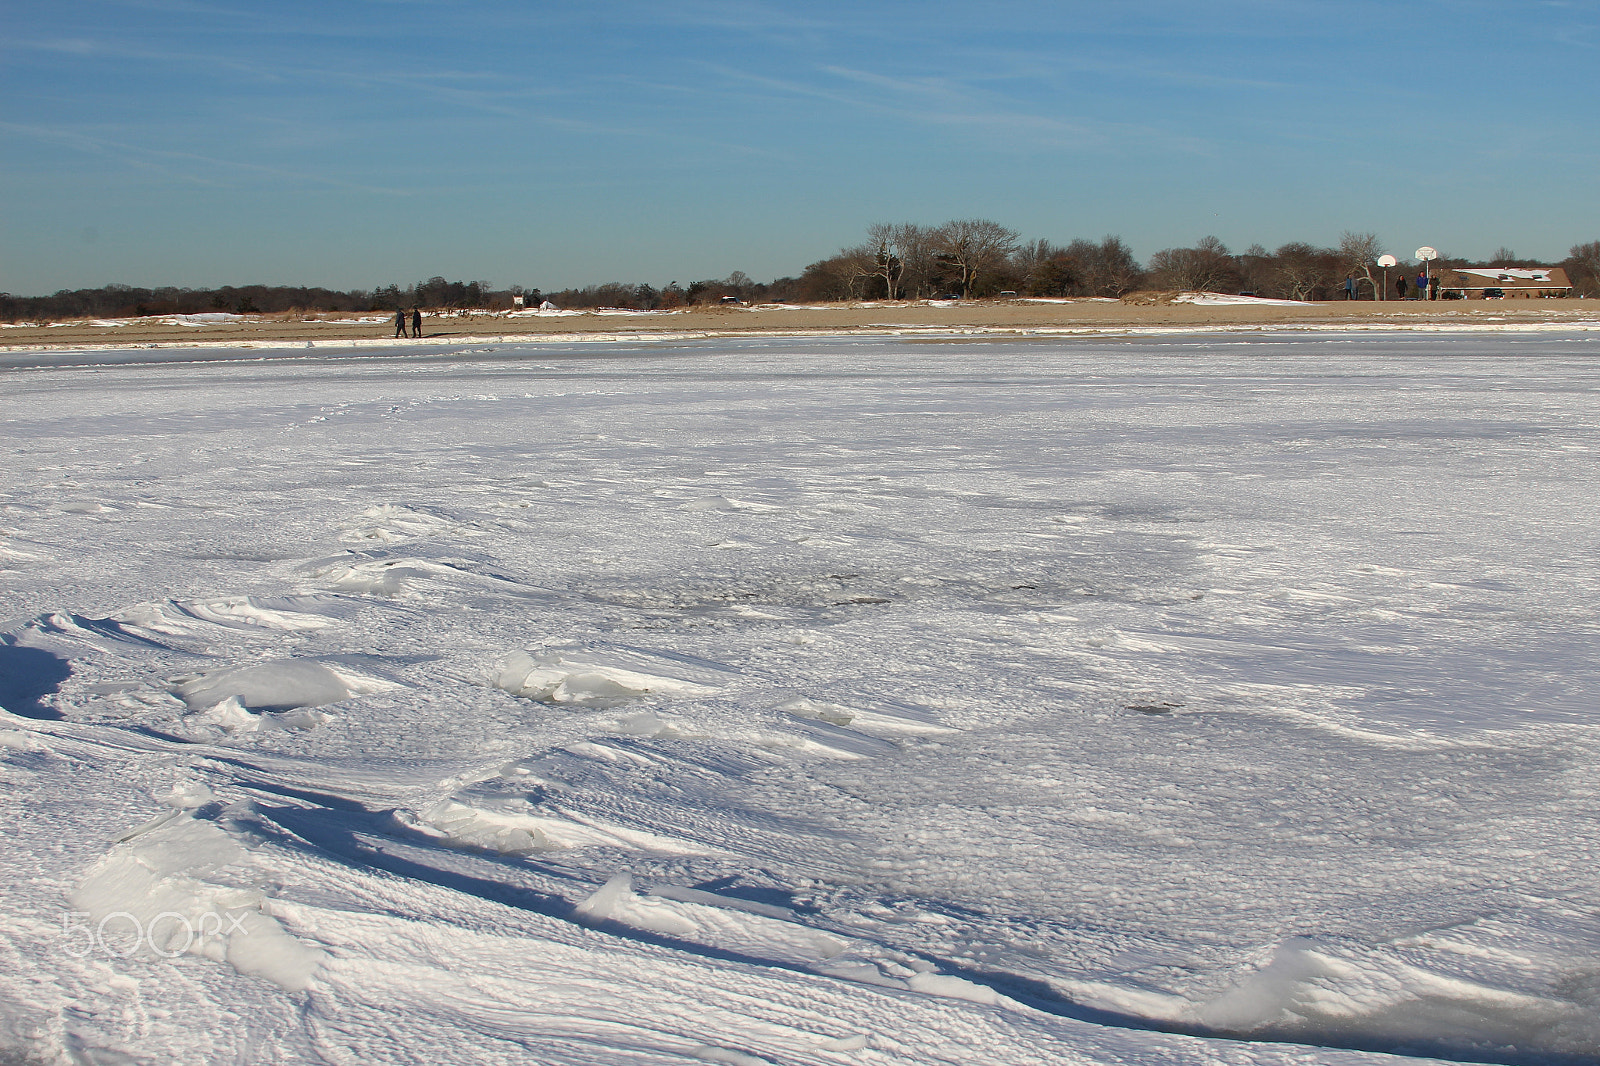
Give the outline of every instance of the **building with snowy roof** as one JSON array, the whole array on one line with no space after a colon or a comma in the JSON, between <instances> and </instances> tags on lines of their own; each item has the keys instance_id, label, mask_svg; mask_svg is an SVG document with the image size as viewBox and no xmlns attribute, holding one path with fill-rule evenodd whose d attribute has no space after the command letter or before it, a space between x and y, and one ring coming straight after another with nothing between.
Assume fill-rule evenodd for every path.
<instances>
[{"instance_id":1,"label":"building with snowy roof","mask_svg":"<svg viewBox=\"0 0 1600 1066\"><path fill-rule=\"evenodd\" d=\"M1566 296L1572 287L1563 267L1540 268L1480 267L1476 268L1460 268L1447 272L1441 282L1441 288L1448 292L1456 292L1468 299L1555 297Z\"/></svg>"}]
</instances>

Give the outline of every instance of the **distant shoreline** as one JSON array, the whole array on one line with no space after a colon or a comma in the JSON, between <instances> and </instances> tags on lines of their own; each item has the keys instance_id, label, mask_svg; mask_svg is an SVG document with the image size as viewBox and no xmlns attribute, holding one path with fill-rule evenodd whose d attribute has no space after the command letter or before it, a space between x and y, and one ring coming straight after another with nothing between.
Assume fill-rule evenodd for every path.
<instances>
[{"instance_id":1,"label":"distant shoreline","mask_svg":"<svg viewBox=\"0 0 1600 1066\"><path fill-rule=\"evenodd\" d=\"M799 306L703 307L666 312L608 310L552 313L443 312L426 316L420 341L393 337L393 317L374 312L363 315L199 315L0 326L0 350L37 351L154 347L353 348L517 342L557 342L842 335L1015 338L1157 332L1314 329L1389 330L1600 329L1600 301L1568 300L1330 302L1295 304L1275 301L1144 305L1089 299L1064 301L872 302Z\"/></svg>"}]
</instances>

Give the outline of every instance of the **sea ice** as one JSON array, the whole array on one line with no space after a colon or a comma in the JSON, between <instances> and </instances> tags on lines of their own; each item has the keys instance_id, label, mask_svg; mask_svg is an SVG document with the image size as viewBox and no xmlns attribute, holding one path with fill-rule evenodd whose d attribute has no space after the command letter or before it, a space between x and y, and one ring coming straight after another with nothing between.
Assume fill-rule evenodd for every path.
<instances>
[{"instance_id":1,"label":"sea ice","mask_svg":"<svg viewBox=\"0 0 1600 1066\"><path fill-rule=\"evenodd\" d=\"M1064 338L596 339L314 353L206 347L5 355L6 480L0 502L0 776L8 790L0 885L0 1053L44 1061L841 1062L1009 1062L1373 1066L1403 1055L1526 1066L1572 1066L1599 1058L1600 857L1595 462L1600 453L1600 342L1593 331L1391 333L1323 331Z\"/></svg>"}]
</instances>

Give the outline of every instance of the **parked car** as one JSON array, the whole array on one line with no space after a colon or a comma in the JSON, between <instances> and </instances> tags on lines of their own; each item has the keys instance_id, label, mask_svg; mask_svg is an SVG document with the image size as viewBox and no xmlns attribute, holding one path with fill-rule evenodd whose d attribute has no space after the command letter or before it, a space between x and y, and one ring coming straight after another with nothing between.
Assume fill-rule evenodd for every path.
<instances>
[{"instance_id":1,"label":"parked car","mask_svg":"<svg viewBox=\"0 0 1600 1066\"><path fill-rule=\"evenodd\" d=\"M1483 299L1503 299L1505 295L1503 289L1499 288L1485 288L1483 291Z\"/></svg>"}]
</instances>

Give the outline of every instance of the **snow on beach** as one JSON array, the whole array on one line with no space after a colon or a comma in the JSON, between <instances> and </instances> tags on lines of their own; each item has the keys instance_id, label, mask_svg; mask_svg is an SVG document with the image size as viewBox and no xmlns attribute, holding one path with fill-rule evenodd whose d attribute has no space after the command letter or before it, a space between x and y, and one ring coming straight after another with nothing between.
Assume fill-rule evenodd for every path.
<instances>
[{"instance_id":1,"label":"snow on beach","mask_svg":"<svg viewBox=\"0 0 1600 1066\"><path fill-rule=\"evenodd\" d=\"M1594 501L1600 341L1584 333L1310 333L1014 340L851 338L511 344L276 359L224 349L8 356L0 520L0 773L7 784L0 1043L42 1061L558 1063L1380 1063L1395 1054L1529 1065L1600 1058L1600 921Z\"/></svg>"},{"instance_id":2,"label":"snow on beach","mask_svg":"<svg viewBox=\"0 0 1600 1066\"><path fill-rule=\"evenodd\" d=\"M1173 299L1173 303L1182 303L1217 306L1273 306L1296 307L1301 301L1264 298L1247 295L1237 295L1205 291L1203 292L1185 292L1177 294Z\"/></svg>"}]
</instances>

